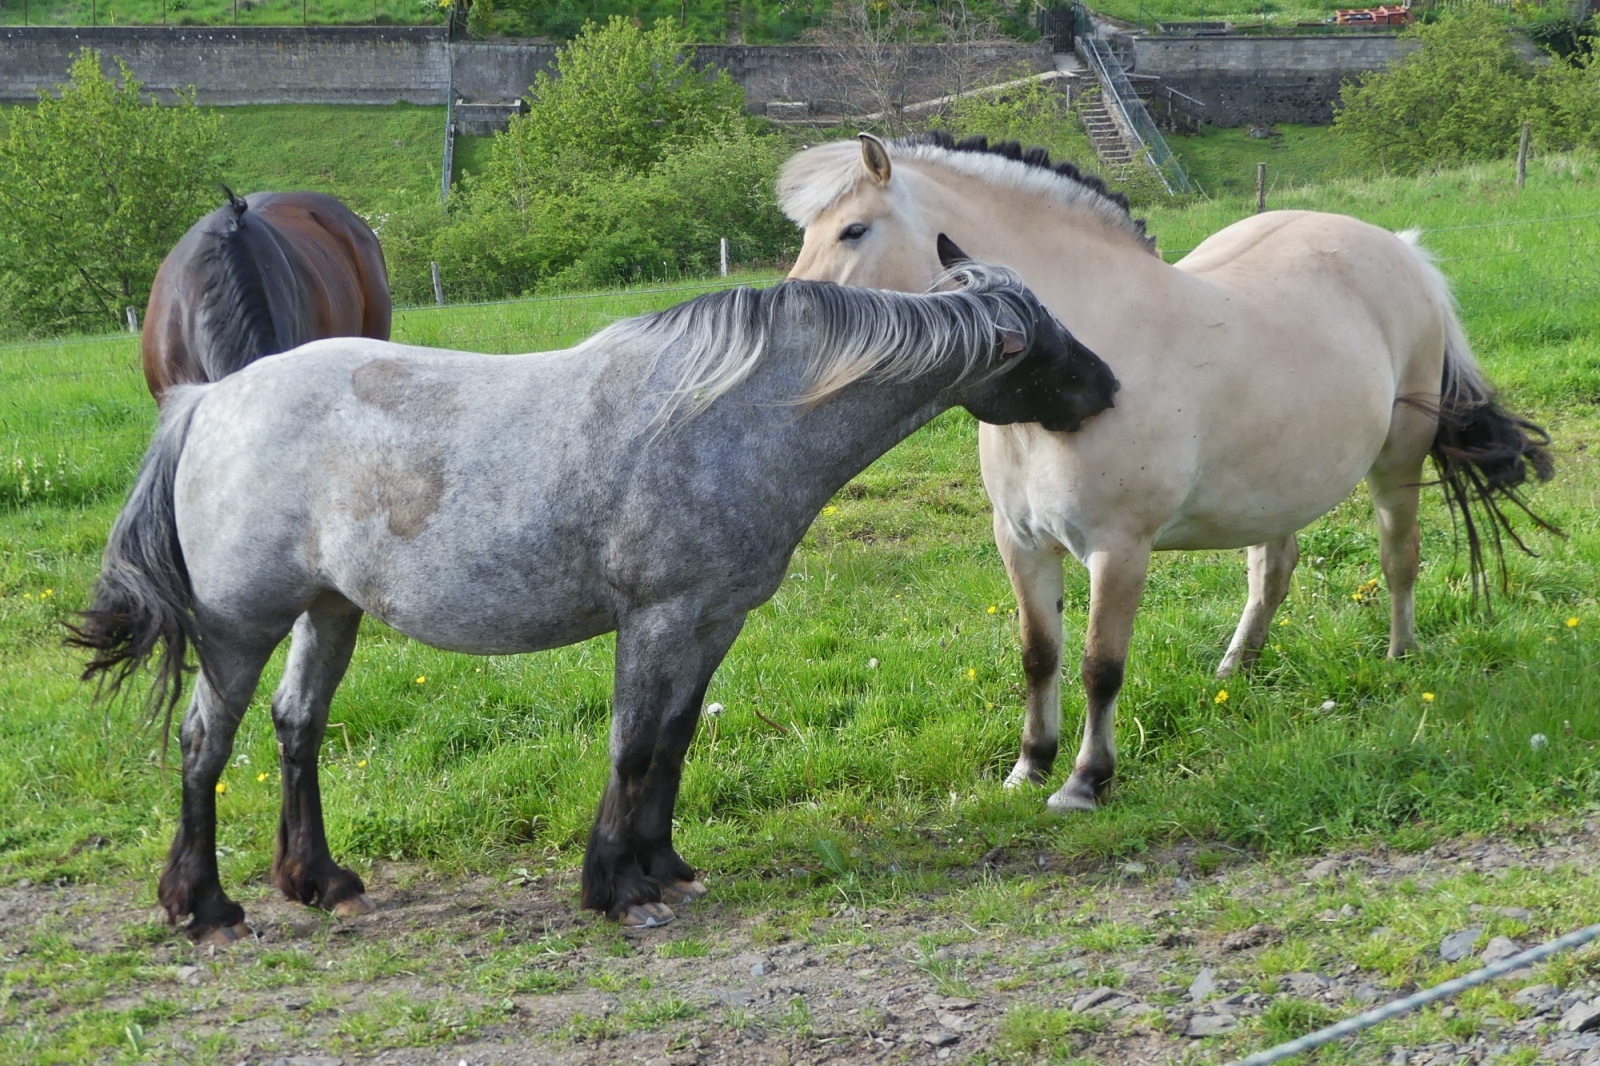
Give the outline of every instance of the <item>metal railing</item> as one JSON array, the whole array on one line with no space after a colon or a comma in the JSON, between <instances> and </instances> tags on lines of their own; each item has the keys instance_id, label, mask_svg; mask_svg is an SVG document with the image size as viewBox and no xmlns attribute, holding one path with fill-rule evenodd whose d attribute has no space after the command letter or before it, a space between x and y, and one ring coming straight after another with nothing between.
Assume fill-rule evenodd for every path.
<instances>
[{"instance_id":1,"label":"metal railing","mask_svg":"<svg viewBox=\"0 0 1600 1066\"><path fill-rule=\"evenodd\" d=\"M1082 26L1090 21L1085 16L1077 34L1078 52L1098 80L1106 109L1136 158L1142 158L1155 170L1170 194L1193 192L1193 186L1176 155L1171 151L1135 90L1122 64L1097 28L1090 23L1086 31Z\"/></svg>"}]
</instances>

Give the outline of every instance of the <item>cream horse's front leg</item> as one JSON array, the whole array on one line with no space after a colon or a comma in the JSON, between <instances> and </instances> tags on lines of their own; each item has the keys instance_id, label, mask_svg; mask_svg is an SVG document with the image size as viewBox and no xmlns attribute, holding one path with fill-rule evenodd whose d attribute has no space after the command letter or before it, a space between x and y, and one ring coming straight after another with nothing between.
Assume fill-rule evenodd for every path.
<instances>
[{"instance_id":1,"label":"cream horse's front leg","mask_svg":"<svg viewBox=\"0 0 1600 1066\"><path fill-rule=\"evenodd\" d=\"M1131 538L1092 549L1086 560L1091 582L1090 608L1081 669L1086 701L1083 741L1069 780L1046 802L1051 811L1059 814L1097 809L1099 795L1114 776L1116 758L1114 728L1115 703L1122 684L1136 615L1144 590L1151 548L1150 542Z\"/></svg>"},{"instance_id":2,"label":"cream horse's front leg","mask_svg":"<svg viewBox=\"0 0 1600 1066\"><path fill-rule=\"evenodd\" d=\"M1063 643L1064 550L1053 543L1038 548L1020 543L1007 520L996 511L994 525L995 540L1017 598L1025 685L1025 718L1019 759L1004 783L1008 789L1025 783L1042 784L1049 776L1058 753L1060 729L1060 672Z\"/></svg>"},{"instance_id":3,"label":"cream horse's front leg","mask_svg":"<svg viewBox=\"0 0 1600 1066\"><path fill-rule=\"evenodd\" d=\"M1257 659L1265 643L1273 616L1287 595L1299 554L1296 535L1247 548L1248 602L1229 647L1216 672L1218 678L1228 678L1241 668L1248 669Z\"/></svg>"}]
</instances>

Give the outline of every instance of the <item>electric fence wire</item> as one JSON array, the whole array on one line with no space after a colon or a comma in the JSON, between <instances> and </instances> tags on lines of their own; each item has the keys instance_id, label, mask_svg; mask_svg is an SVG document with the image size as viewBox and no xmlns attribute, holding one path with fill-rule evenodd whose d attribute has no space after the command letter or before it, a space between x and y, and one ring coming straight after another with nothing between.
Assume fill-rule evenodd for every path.
<instances>
[{"instance_id":1,"label":"electric fence wire","mask_svg":"<svg viewBox=\"0 0 1600 1066\"><path fill-rule=\"evenodd\" d=\"M1381 1006L1335 1024L1233 1062L1228 1066L1264 1066L1298 1055L1477 986L1561 952L1584 945L1600 937L1600 924L1594 924L1426 990Z\"/></svg>"}]
</instances>

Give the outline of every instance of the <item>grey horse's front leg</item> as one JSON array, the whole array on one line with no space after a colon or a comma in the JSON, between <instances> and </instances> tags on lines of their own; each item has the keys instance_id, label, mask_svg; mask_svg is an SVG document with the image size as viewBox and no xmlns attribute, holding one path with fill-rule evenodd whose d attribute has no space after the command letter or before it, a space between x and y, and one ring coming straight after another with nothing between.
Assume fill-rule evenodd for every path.
<instances>
[{"instance_id":1,"label":"grey horse's front leg","mask_svg":"<svg viewBox=\"0 0 1600 1066\"><path fill-rule=\"evenodd\" d=\"M582 878L582 904L626 925L649 926L669 922L675 915L663 901L663 887L680 899L705 891L671 845L671 820L681 775L681 766L699 717L701 702L710 679L742 625L744 617L696 628L691 612L659 608L624 618L619 625L611 736L612 772L586 852Z\"/></svg>"},{"instance_id":2,"label":"grey horse's front leg","mask_svg":"<svg viewBox=\"0 0 1600 1066\"><path fill-rule=\"evenodd\" d=\"M272 879L288 899L347 916L371 911L360 876L333 861L325 834L318 775L319 755L332 697L348 666L356 642L362 611L340 595L330 592L319 599L295 624L291 649L282 679L271 704L279 744L282 781L282 803Z\"/></svg>"},{"instance_id":3,"label":"grey horse's front leg","mask_svg":"<svg viewBox=\"0 0 1600 1066\"><path fill-rule=\"evenodd\" d=\"M1141 600L1149 563L1149 544L1127 541L1091 551L1087 560L1091 584L1090 609L1082 662L1082 676L1086 700L1084 738L1069 781L1046 801L1050 810L1056 813L1096 810L1100 793L1109 785L1115 770L1114 717L1117 697L1123 682L1135 616Z\"/></svg>"}]
</instances>

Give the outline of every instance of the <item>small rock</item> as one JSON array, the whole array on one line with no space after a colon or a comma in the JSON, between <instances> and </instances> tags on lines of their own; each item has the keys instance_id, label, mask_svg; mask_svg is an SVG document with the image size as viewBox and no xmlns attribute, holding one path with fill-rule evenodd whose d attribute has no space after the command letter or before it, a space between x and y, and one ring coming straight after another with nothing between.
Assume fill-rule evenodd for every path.
<instances>
[{"instance_id":1,"label":"small rock","mask_svg":"<svg viewBox=\"0 0 1600 1066\"><path fill-rule=\"evenodd\" d=\"M936 1048L944 1048L956 1044L960 1038L957 1033L948 1031L924 1033L920 1039Z\"/></svg>"},{"instance_id":2,"label":"small rock","mask_svg":"<svg viewBox=\"0 0 1600 1066\"><path fill-rule=\"evenodd\" d=\"M1449 935L1442 940L1439 949L1440 958L1448 962L1456 962L1473 955L1475 945L1482 933L1481 928L1472 928Z\"/></svg>"},{"instance_id":3,"label":"small rock","mask_svg":"<svg viewBox=\"0 0 1600 1066\"><path fill-rule=\"evenodd\" d=\"M1410 1059L1410 1054L1409 1050L1403 1047L1396 1047L1392 1049L1388 1062L1390 1066L1408 1066Z\"/></svg>"},{"instance_id":4,"label":"small rock","mask_svg":"<svg viewBox=\"0 0 1600 1066\"><path fill-rule=\"evenodd\" d=\"M966 1028L966 1024L963 1018L956 1014L946 1011L937 1011L934 1019L945 1029L958 1032Z\"/></svg>"},{"instance_id":5,"label":"small rock","mask_svg":"<svg viewBox=\"0 0 1600 1066\"><path fill-rule=\"evenodd\" d=\"M31 880L27 878L23 878L15 882L15 886L19 889L25 890L31 888L33 884Z\"/></svg>"},{"instance_id":6,"label":"small rock","mask_svg":"<svg viewBox=\"0 0 1600 1066\"><path fill-rule=\"evenodd\" d=\"M1278 938L1279 934L1276 930L1264 925L1256 925L1244 930L1233 933L1224 938L1220 946L1222 951L1229 952L1244 950L1262 945Z\"/></svg>"},{"instance_id":7,"label":"small rock","mask_svg":"<svg viewBox=\"0 0 1600 1066\"><path fill-rule=\"evenodd\" d=\"M1172 890L1175 895L1186 896L1190 894L1192 890L1189 882L1181 877L1175 877L1173 881Z\"/></svg>"},{"instance_id":8,"label":"small rock","mask_svg":"<svg viewBox=\"0 0 1600 1066\"><path fill-rule=\"evenodd\" d=\"M1520 989L1510 998L1514 1004L1533 1009L1538 1013L1542 1013L1552 1008L1558 996L1558 989L1549 984L1537 984Z\"/></svg>"},{"instance_id":9,"label":"small rock","mask_svg":"<svg viewBox=\"0 0 1600 1066\"><path fill-rule=\"evenodd\" d=\"M1200 1002L1216 990L1215 972L1211 967L1201 969L1188 988L1188 995L1193 1002Z\"/></svg>"},{"instance_id":10,"label":"small rock","mask_svg":"<svg viewBox=\"0 0 1600 1066\"><path fill-rule=\"evenodd\" d=\"M201 972L200 967L192 965L185 965L177 967L177 976L180 982L187 985L198 985L201 980Z\"/></svg>"},{"instance_id":11,"label":"small rock","mask_svg":"<svg viewBox=\"0 0 1600 1066\"><path fill-rule=\"evenodd\" d=\"M732 960L732 965L738 969L743 970L754 976L765 976L768 966L768 960L764 955L752 953L738 956Z\"/></svg>"},{"instance_id":12,"label":"small rock","mask_svg":"<svg viewBox=\"0 0 1600 1066\"><path fill-rule=\"evenodd\" d=\"M1600 1002L1592 1003L1581 1002L1568 1008L1560 1020L1560 1028L1565 1031L1577 1033L1586 1033L1600 1027Z\"/></svg>"},{"instance_id":13,"label":"small rock","mask_svg":"<svg viewBox=\"0 0 1600 1066\"><path fill-rule=\"evenodd\" d=\"M1335 859L1325 859L1310 867L1309 876L1312 880L1322 880L1335 876L1340 869L1340 865Z\"/></svg>"},{"instance_id":14,"label":"small rock","mask_svg":"<svg viewBox=\"0 0 1600 1066\"><path fill-rule=\"evenodd\" d=\"M1383 992L1372 984L1363 982L1357 985L1351 994L1351 998L1356 1002L1363 1005L1368 1005L1378 1002L1383 999Z\"/></svg>"},{"instance_id":15,"label":"small rock","mask_svg":"<svg viewBox=\"0 0 1600 1066\"><path fill-rule=\"evenodd\" d=\"M1355 917L1357 913L1356 909L1351 904L1345 904L1339 909L1338 916L1342 919L1347 919Z\"/></svg>"},{"instance_id":16,"label":"small rock","mask_svg":"<svg viewBox=\"0 0 1600 1066\"><path fill-rule=\"evenodd\" d=\"M1280 981L1294 995L1301 998L1315 998L1320 996L1332 985L1330 979L1322 975L1308 972L1295 972L1283 976Z\"/></svg>"},{"instance_id":17,"label":"small rock","mask_svg":"<svg viewBox=\"0 0 1600 1066\"><path fill-rule=\"evenodd\" d=\"M749 991L731 989L723 990L719 989L711 993L713 999L726 1005L737 1007L745 1007L753 1003L754 997Z\"/></svg>"},{"instance_id":18,"label":"small rock","mask_svg":"<svg viewBox=\"0 0 1600 1066\"><path fill-rule=\"evenodd\" d=\"M1382 939L1388 936L1391 931L1389 927L1385 926L1377 926L1370 932L1369 936L1373 939Z\"/></svg>"},{"instance_id":19,"label":"small rock","mask_svg":"<svg viewBox=\"0 0 1600 1066\"><path fill-rule=\"evenodd\" d=\"M1510 938L1500 936L1491 939L1481 955L1481 961L1486 965L1501 961L1520 953L1522 949Z\"/></svg>"},{"instance_id":20,"label":"small rock","mask_svg":"<svg viewBox=\"0 0 1600 1066\"><path fill-rule=\"evenodd\" d=\"M1530 921L1533 912L1525 908L1517 907L1500 907L1495 910L1500 916L1509 920L1524 922Z\"/></svg>"},{"instance_id":21,"label":"small rock","mask_svg":"<svg viewBox=\"0 0 1600 1066\"><path fill-rule=\"evenodd\" d=\"M292 1000L285 1004L285 1008L290 1011L300 1011L307 1005L306 1001Z\"/></svg>"},{"instance_id":22,"label":"small rock","mask_svg":"<svg viewBox=\"0 0 1600 1066\"><path fill-rule=\"evenodd\" d=\"M1136 876L1143 875L1146 871L1146 867L1143 863L1135 861L1129 861L1121 865L1121 869L1127 876Z\"/></svg>"},{"instance_id":23,"label":"small rock","mask_svg":"<svg viewBox=\"0 0 1600 1066\"><path fill-rule=\"evenodd\" d=\"M281 1061L287 1066L343 1066L344 1059L340 1058L321 1056L291 1056Z\"/></svg>"},{"instance_id":24,"label":"small rock","mask_svg":"<svg viewBox=\"0 0 1600 1066\"><path fill-rule=\"evenodd\" d=\"M965 1011L973 1009L977 1006L977 1002L971 999L957 998L945 998L940 1005L945 1009L952 1011Z\"/></svg>"},{"instance_id":25,"label":"small rock","mask_svg":"<svg viewBox=\"0 0 1600 1066\"><path fill-rule=\"evenodd\" d=\"M1078 997L1071 1006L1073 1011L1079 1013L1086 1011L1116 997L1120 994L1114 989L1103 987L1097 987Z\"/></svg>"},{"instance_id":26,"label":"small rock","mask_svg":"<svg viewBox=\"0 0 1600 1066\"><path fill-rule=\"evenodd\" d=\"M1201 1038L1222 1035L1237 1027L1237 1021L1228 1015L1195 1015L1189 1019L1184 1035L1193 1038Z\"/></svg>"}]
</instances>

